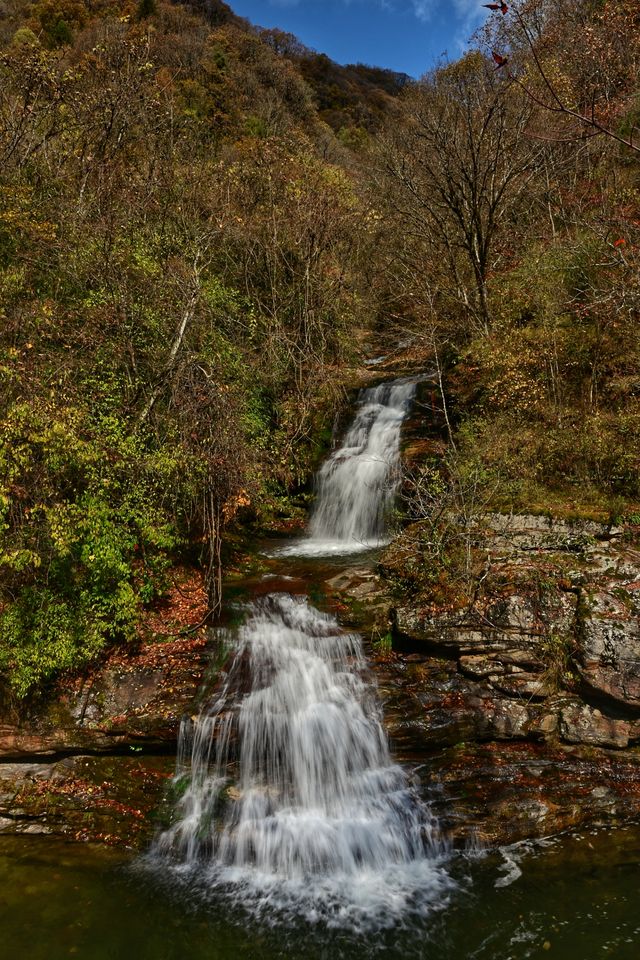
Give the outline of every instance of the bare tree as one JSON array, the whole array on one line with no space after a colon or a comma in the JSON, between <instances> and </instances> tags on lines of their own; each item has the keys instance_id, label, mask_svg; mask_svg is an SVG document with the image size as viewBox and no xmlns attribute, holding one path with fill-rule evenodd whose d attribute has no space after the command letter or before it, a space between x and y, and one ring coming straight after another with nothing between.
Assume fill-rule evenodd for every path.
<instances>
[{"instance_id":1,"label":"bare tree","mask_svg":"<svg viewBox=\"0 0 640 960\"><path fill-rule=\"evenodd\" d=\"M409 91L405 99L403 117L386 131L381 143L382 167L387 180L389 205L408 240L403 251L414 257L413 272L445 273L443 286L453 292L472 329L488 332L492 324L487 287L488 275L500 265L495 243L500 231L508 228L513 212L536 172L542 149L525 136L532 109L527 103L517 103L508 95L484 56L475 51L456 63L436 70Z\"/></svg>"}]
</instances>

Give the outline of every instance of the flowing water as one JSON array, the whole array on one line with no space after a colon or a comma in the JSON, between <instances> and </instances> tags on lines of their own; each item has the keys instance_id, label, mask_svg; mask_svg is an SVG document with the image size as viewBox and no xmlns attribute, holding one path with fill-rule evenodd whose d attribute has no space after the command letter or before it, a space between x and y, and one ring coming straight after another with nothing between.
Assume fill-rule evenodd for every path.
<instances>
[{"instance_id":1,"label":"flowing water","mask_svg":"<svg viewBox=\"0 0 640 960\"><path fill-rule=\"evenodd\" d=\"M246 621L231 640L233 655L225 684L201 714L182 723L176 783L182 792L173 826L159 837L149 858L152 864L170 865L208 891L214 889L260 914L301 916L333 926L373 930L391 926L411 914L424 915L440 904L453 884L443 865L447 852L427 807L418 799L402 769L392 762L372 681L368 674L360 637L344 632L334 618L312 607L305 598L280 592L255 601L246 610ZM401 426L416 388L416 380L403 379L362 391L355 418L343 442L320 470L316 503L307 543L315 553L366 548L383 541L387 512L398 483Z\"/></svg>"},{"instance_id":2,"label":"flowing water","mask_svg":"<svg viewBox=\"0 0 640 960\"><path fill-rule=\"evenodd\" d=\"M329 554L347 554L377 547L387 542L387 521L400 481L400 437L402 424L407 415L417 387L418 378L404 378L361 390L354 419L343 440L321 467L316 480L316 497L310 518L308 536L278 552L283 555L325 556Z\"/></svg>"},{"instance_id":3,"label":"flowing water","mask_svg":"<svg viewBox=\"0 0 640 960\"><path fill-rule=\"evenodd\" d=\"M150 860L154 865L172 863L208 894L214 888L258 913L299 915L334 926L373 929L389 926L411 913L423 915L440 902L452 884L442 865L446 851L427 808L417 799L403 770L392 762L359 636L344 633L334 618L313 608L304 598L275 593L252 604L236 638L232 664L221 692L201 715L183 722L176 782L185 789L176 809L176 823L158 838Z\"/></svg>"}]
</instances>

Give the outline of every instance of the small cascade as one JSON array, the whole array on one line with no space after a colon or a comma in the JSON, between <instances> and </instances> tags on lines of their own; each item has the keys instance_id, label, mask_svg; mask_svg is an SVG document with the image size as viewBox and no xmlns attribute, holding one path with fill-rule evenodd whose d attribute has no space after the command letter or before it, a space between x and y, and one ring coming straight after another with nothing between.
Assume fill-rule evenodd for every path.
<instances>
[{"instance_id":1,"label":"small cascade","mask_svg":"<svg viewBox=\"0 0 640 960\"><path fill-rule=\"evenodd\" d=\"M402 378L360 391L356 413L340 447L335 450L320 469L316 481L316 499L311 515L307 537L279 551L280 555L305 555L310 556L356 552L379 546L386 542L386 522L400 482L400 434L417 386L417 378Z\"/></svg>"},{"instance_id":2,"label":"small cascade","mask_svg":"<svg viewBox=\"0 0 640 960\"><path fill-rule=\"evenodd\" d=\"M370 930L392 925L407 913L426 913L442 901L450 885L441 861L444 850L428 808L417 799L402 769L391 761L374 687L368 675L360 637L342 632L336 620L290 594L271 594L252 603L246 623L238 630L231 666L220 694L200 716L183 721L175 786L180 795L173 825L158 837L151 857L199 879L210 894L213 890L270 920L293 914L336 926Z\"/></svg>"}]
</instances>

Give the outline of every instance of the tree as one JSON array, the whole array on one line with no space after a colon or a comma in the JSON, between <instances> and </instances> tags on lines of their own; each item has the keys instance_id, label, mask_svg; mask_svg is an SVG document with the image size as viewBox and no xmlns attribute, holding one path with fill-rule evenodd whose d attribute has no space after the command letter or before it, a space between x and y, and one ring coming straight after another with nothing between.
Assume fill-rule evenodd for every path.
<instances>
[{"instance_id":1,"label":"tree","mask_svg":"<svg viewBox=\"0 0 640 960\"><path fill-rule=\"evenodd\" d=\"M489 331L492 320L487 287L488 275L499 267L500 259L496 241L513 227L515 209L535 174L542 150L525 136L531 113L529 105L513 102L486 59L478 52L472 52L460 61L435 71L409 90L402 102L401 116L386 131L381 144L382 167L388 186L388 201L401 230L407 233L403 256L409 257L409 271L420 275L429 272L432 279L444 272L442 288L447 288L462 309L470 329Z\"/></svg>"},{"instance_id":2,"label":"tree","mask_svg":"<svg viewBox=\"0 0 640 960\"><path fill-rule=\"evenodd\" d=\"M640 9L634 0L513 0L505 17L495 17L486 29L484 38L487 50L500 50L494 55L504 59L504 65L498 68L510 84L519 88L538 111L537 135L542 139L568 141L601 136L615 141L636 153L640 153L640 130L637 106L637 77L640 64Z\"/></svg>"}]
</instances>

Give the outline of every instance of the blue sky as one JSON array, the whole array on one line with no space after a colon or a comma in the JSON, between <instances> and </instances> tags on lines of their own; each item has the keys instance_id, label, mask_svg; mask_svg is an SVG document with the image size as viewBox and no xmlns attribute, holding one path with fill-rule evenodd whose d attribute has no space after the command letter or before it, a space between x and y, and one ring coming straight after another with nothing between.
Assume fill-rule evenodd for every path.
<instances>
[{"instance_id":1,"label":"blue sky","mask_svg":"<svg viewBox=\"0 0 640 960\"><path fill-rule=\"evenodd\" d=\"M327 54L339 63L362 62L401 71L417 77L432 67L438 58L445 53L453 60L464 51L466 42L477 26L484 22L489 11L483 9L481 0L227 0L234 11L255 24L266 27L278 27L294 34L309 47Z\"/></svg>"}]
</instances>

